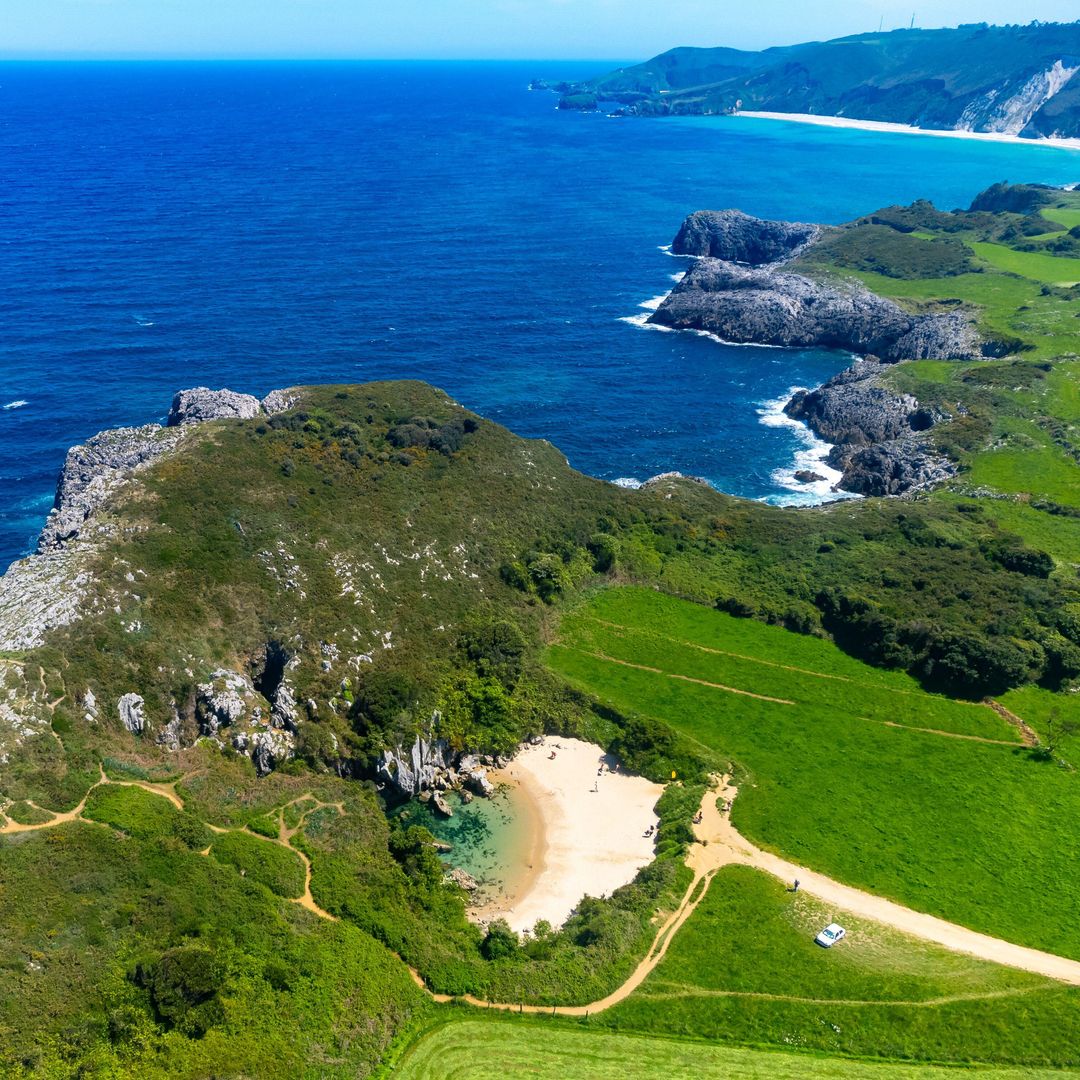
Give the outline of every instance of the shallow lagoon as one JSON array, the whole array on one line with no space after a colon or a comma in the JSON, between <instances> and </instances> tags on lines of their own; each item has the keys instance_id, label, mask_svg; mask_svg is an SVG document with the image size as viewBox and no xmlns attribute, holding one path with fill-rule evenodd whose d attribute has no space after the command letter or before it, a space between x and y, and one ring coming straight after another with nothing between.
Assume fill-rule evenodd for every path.
<instances>
[{"instance_id":1,"label":"shallow lagoon","mask_svg":"<svg viewBox=\"0 0 1080 1080\"><path fill-rule=\"evenodd\" d=\"M439 855L446 866L462 868L482 885L473 898L473 906L482 906L496 899L514 894L523 887L531 872L530 860L538 825L530 801L514 786L501 784L491 798L475 798L466 804L457 792L448 792L445 797L454 814L450 819L436 813L431 804L413 800L395 812L394 816L411 824L426 827L438 840L451 845L451 851Z\"/></svg>"}]
</instances>

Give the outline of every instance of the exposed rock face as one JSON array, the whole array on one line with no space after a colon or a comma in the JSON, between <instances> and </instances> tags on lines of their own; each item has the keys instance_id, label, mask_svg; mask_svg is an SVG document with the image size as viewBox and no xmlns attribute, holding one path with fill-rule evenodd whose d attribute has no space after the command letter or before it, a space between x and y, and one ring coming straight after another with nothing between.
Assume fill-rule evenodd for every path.
<instances>
[{"instance_id":1,"label":"exposed rock face","mask_svg":"<svg viewBox=\"0 0 1080 1080\"><path fill-rule=\"evenodd\" d=\"M425 740L418 736L408 751L404 750L400 745L393 749L384 750L377 771L379 777L392 785L405 797L417 796L421 791L435 789L438 772L451 769L454 756L446 740Z\"/></svg>"},{"instance_id":2,"label":"exposed rock face","mask_svg":"<svg viewBox=\"0 0 1080 1080\"><path fill-rule=\"evenodd\" d=\"M235 750L250 756L259 774L263 775L292 756L294 746L295 706L288 688L281 704L292 704L292 727L285 731L284 714L277 712L276 701L267 718L267 702L257 691L248 675L225 669L219 669L211 673L210 680L197 686L196 695L196 716L201 734L220 740L227 739ZM281 683L278 688L279 698L285 683Z\"/></svg>"},{"instance_id":3,"label":"exposed rock face","mask_svg":"<svg viewBox=\"0 0 1080 1080\"><path fill-rule=\"evenodd\" d=\"M215 737L222 726L233 726L252 719L258 719L261 714L259 699L250 679L245 675L225 669L218 669L212 673L208 682L199 685L196 692L196 712L201 734Z\"/></svg>"},{"instance_id":4,"label":"exposed rock face","mask_svg":"<svg viewBox=\"0 0 1080 1080\"><path fill-rule=\"evenodd\" d=\"M440 792L434 792L431 801L436 811L441 815L448 818L453 817L453 811L446 802L443 796Z\"/></svg>"},{"instance_id":5,"label":"exposed rock face","mask_svg":"<svg viewBox=\"0 0 1080 1080\"><path fill-rule=\"evenodd\" d=\"M726 341L781 346L834 348L863 354L870 353L891 360L973 358L980 355L979 339L963 315L915 315L855 284L825 285L798 274L765 268L749 269L711 258L700 258L648 321L673 328L707 331Z\"/></svg>"},{"instance_id":6,"label":"exposed rock face","mask_svg":"<svg viewBox=\"0 0 1080 1080\"><path fill-rule=\"evenodd\" d=\"M946 414L923 406L911 395L898 393L882 383L881 376L886 366L871 358L854 364L813 391L798 391L784 408L787 414L806 423L820 437L835 444L827 462L844 473L838 487L864 495L896 495L926 488L956 473L955 465L933 449L924 435L934 424L948 418Z\"/></svg>"},{"instance_id":7,"label":"exposed rock face","mask_svg":"<svg viewBox=\"0 0 1080 1080\"><path fill-rule=\"evenodd\" d=\"M685 219L672 245L672 252L681 255L704 256L752 266L779 262L790 258L819 235L820 229L817 225L759 219L731 209L720 211L696 211Z\"/></svg>"},{"instance_id":8,"label":"exposed rock face","mask_svg":"<svg viewBox=\"0 0 1080 1080\"><path fill-rule=\"evenodd\" d=\"M262 404L249 395L198 388L175 395L167 429L155 424L105 431L69 451L58 482L54 506L38 540L37 554L14 563L0 579L0 649L15 651L38 647L49 631L70 624L82 615L93 581L87 564L97 541L107 534L107 526L97 516L102 507L136 472L170 453L184 438L180 426L225 416L256 416L263 410L274 414L297 404L302 392L296 388L271 392Z\"/></svg>"},{"instance_id":9,"label":"exposed rock face","mask_svg":"<svg viewBox=\"0 0 1080 1080\"><path fill-rule=\"evenodd\" d=\"M844 475L839 485L843 489L869 496L901 495L931 487L956 474L956 466L946 457L933 449L926 440L914 436L862 447L834 447L829 456L829 464L843 471Z\"/></svg>"},{"instance_id":10,"label":"exposed rock face","mask_svg":"<svg viewBox=\"0 0 1080 1080\"><path fill-rule=\"evenodd\" d=\"M118 704L118 710L121 721L126 729L133 734L141 735L145 728L146 724L144 709L144 699L136 693L127 693L120 698Z\"/></svg>"},{"instance_id":11,"label":"exposed rock face","mask_svg":"<svg viewBox=\"0 0 1080 1080\"><path fill-rule=\"evenodd\" d=\"M262 407L260 401L252 395L238 393L227 389L213 390L202 386L178 392L174 397L166 424L171 427L217 419L228 418L250 419L260 414Z\"/></svg>"},{"instance_id":12,"label":"exposed rock face","mask_svg":"<svg viewBox=\"0 0 1080 1080\"><path fill-rule=\"evenodd\" d=\"M261 402L262 411L269 415L273 415L286 411L299 403L301 396L301 390L297 387L273 390L263 398Z\"/></svg>"},{"instance_id":13,"label":"exposed rock face","mask_svg":"<svg viewBox=\"0 0 1080 1080\"><path fill-rule=\"evenodd\" d=\"M38 542L39 553L57 549L77 538L93 515L135 470L156 460L174 448L179 440L179 433L164 431L157 423L135 428L120 428L99 433L85 443L69 450L58 482L54 504Z\"/></svg>"},{"instance_id":14,"label":"exposed rock face","mask_svg":"<svg viewBox=\"0 0 1080 1080\"><path fill-rule=\"evenodd\" d=\"M270 729L253 732L244 748L250 748L250 756L259 775L265 775L292 756L292 743L283 732Z\"/></svg>"}]
</instances>

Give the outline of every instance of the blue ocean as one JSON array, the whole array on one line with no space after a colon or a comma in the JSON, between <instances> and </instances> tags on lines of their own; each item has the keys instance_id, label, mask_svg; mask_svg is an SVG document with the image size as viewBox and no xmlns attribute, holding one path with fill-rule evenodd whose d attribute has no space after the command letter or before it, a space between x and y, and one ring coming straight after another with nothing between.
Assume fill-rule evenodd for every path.
<instances>
[{"instance_id":1,"label":"blue ocean","mask_svg":"<svg viewBox=\"0 0 1080 1080\"><path fill-rule=\"evenodd\" d=\"M637 120L556 112L553 95L527 90L530 77L582 78L612 65L552 63L4 64L0 74L0 566L30 549L46 514L66 448L105 427L161 419L176 388L202 384L258 393L295 383L413 377L437 383L459 401L527 436L549 438L585 473L629 483L669 469L702 476L726 492L775 501L806 501L790 472L815 449L807 432L780 419L778 405L794 386L815 385L847 363L841 354L725 346L700 336L642 329L641 318L684 266L664 250L689 210L735 206L759 215L835 223L886 204L927 196L944 208L965 205L982 187L1002 179L1061 183L1080 180L1080 154L1058 149L838 130L746 118Z\"/></svg>"}]
</instances>

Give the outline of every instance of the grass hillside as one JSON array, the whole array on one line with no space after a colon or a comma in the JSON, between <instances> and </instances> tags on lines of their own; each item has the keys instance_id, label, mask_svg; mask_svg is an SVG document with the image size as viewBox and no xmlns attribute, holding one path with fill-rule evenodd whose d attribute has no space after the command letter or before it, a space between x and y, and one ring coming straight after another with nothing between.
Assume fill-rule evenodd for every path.
<instances>
[{"instance_id":1,"label":"grass hillside","mask_svg":"<svg viewBox=\"0 0 1080 1080\"><path fill-rule=\"evenodd\" d=\"M1020 732L989 707L925 694L904 676L857 665L833 646L642 590L605 590L566 618L548 656L557 671L619 711L647 718L722 766L733 761L742 780L732 819L743 833L761 845L854 885L995 936L1080 959L1080 938L1073 920L1073 869L1080 857L1080 840L1070 824L1080 816L1080 785L1073 765L1063 768L1023 743Z\"/></svg>"}]
</instances>

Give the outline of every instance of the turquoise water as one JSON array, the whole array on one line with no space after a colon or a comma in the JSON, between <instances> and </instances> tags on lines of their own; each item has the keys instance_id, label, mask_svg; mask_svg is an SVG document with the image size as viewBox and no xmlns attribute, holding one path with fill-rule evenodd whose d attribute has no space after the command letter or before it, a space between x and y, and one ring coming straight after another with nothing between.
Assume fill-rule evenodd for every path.
<instances>
[{"instance_id":1,"label":"turquoise water","mask_svg":"<svg viewBox=\"0 0 1080 1080\"><path fill-rule=\"evenodd\" d=\"M548 438L581 470L609 479L645 477L671 469L705 477L725 491L754 498L797 500L796 455L806 450L805 434L779 421L777 405L794 385L818 384L847 362L834 352L726 347L693 335L646 331L622 319L643 313L642 303L667 291L683 263L662 252L690 210L736 206L758 215L837 223L885 204L927 196L945 209L964 204L994 181L1080 182L1080 154L1058 149L854 131L739 118L632 120L556 112L554 96L526 90L531 77L584 78L610 69L610 63L288 63L4 64L0 70L0 139L4 180L0 213L0 568L32 544L47 512L66 448L107 426L144 423L163 415L176 388L202 384L258 393L300 383L422 377L525 436Z\"/></svg>"},{"instance_id":2,"label":"turquoise water","mask_svg":"<svg viewBox=\"0 0 1080 1080\"><path fill-rule=\"evenodd\" d=\"M512 891L519 879L527 872L532 824L524 801L514 788L501 786L492 798L475 798L467 805L456 792L447 793L446 800L453 811L453 817L447 819L436 813L429 804L412 801L395 814L398 818L429 829L436 838L451 845L453 850L440 856L447 866L463 868L482 885L475 899L483 902Z\"/></svg>"}]
</instances>

